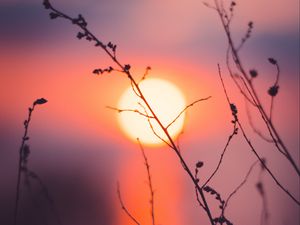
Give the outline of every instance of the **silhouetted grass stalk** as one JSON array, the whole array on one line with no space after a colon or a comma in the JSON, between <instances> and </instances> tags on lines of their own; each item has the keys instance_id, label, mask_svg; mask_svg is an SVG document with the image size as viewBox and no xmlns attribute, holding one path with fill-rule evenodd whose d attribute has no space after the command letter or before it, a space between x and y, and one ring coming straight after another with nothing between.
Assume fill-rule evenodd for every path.
<instances>
[{"instance_id":1,"label":"silhouetted grass stalk","mask_svg":"<svg viewBox=\"0 0 300 225\"><path fill-rule=\"evenodd\" d=\"M63 18L68 20L79 27L82 32L77 33L77 37L80 39L84 38L90 42L94 42L96 47L100 47L112 60L118 67L128 78L133 88L137 95L142 101L150 112L154 119L167 137L168 145L173 149L179 160L183 168L186 172L197 189L200 195L203 202L205 211L208 217L211 224L214 225L213 218L210 209L208 205L203 191L181 154L175 143L173 139L170 135L167 128L164 126L144 96L138 84L133 77L130 71L130 65L128 64L123 65L116 57L116 45L114 45L110 42L106 45L101 42L95 35L91 33L87 27L87 23L80 13L77 18L73 18L63 13L52 7L52 6L48 0L44 0L43 5L44 3L45 8L51 10L50 15L51 19L59 18ZM103 70L99 69L97 69L93 72L97 74ZM110 72L114 70L111 66L111 69L106 72Z\"/></svg>"},{"instance_id":2,"label":"silhouetted grass stalk","mask_svg":"<svg viewBox=\"0 0 300 225\"><path fill-rule=\"evenodd\" d=\"M122 197L120 190L120 187L118 182L117 185L117 195L122 208L122 209L131 220L138 225L140 225L140 224L132 215L127 208L124 203Z\"/></svg>"},{"instance_id":3,"label":"silhouetted grass stalk","mask_svg":"<svg viewBox=\"0 0 300 225\"><path fill-rule=\"evenodd\" d=\"M270 63L276 67L277 73L275 82L268 91L268 93L271 97L270 115L267 114L261 102L255 89L253 84L253 80L257 75L257 71L254 70L250 71L250 77L244 68L238 52L250 36L251 32L253 28L253 22L249 22L248 27L247 33L240 43L239 47L235 47L231 34L230 26L232 21L234 8L236 4L235 2L232 2L229 9L229 13L225 9L222 0L214 0L215 5L213 7L205 2L205 5L217 11L219 16L227 38L228 44L228 49L226 54L227 68L229 72L231 77L242 94L259 112L269 132L270 136L274 143L277 150L283 154L290 163L298 175L300 177L300 171L295 161L291 155L289 151L282 140L278 132L273 123L272 118L273 104L274 98L277 94L279 88L278 83L279 81L280 69L277 61L272 58L268 59ZM233 72L230 65L229 58L232 58L235 66L241 75L237 74ZM245 87L242 87L238 82L239 79Z\"/></svg>"},{"instance_id":4,"label":"silhouetted grass stalk","mask_svg":"<svg viewBox=\"0 0 300 225\"><path fill-rule=\"evenodd\" d=\"M262 177L265 171L265 169L263 165L262 164L261 169L259 175L259 179L256 185L257 190L259 193L261 197L262 201L262 207L261 214L260 225L268 225L269 217L268 204L267 197L264 186L263 181L263 177Z\"/></svg>"},{"instance_id":5,"label":"silhouetted grass stalk","mask_svg":"<svg viewBox=\"0 0 300 225\"><path fill-rule=\"evenodd\" d=\"M17 223L18 210L19 206L20 192L20 185L22 173L21 174L22 170L24 161L29 153L30 152L25 152L30 150L29 149L27 146L25 149L26 143L29 139L28 132L31 119L33 111L34 111L36 105L40 105L46 103L47 101L46 99L42 98L40 98L33 102L32 106L28 108L28 116L26 120L24 122L24 133L22 139L21 145L19 149L19 153L18 170L17 178L16 195L15 203L14 216L14 223L12 224L16 225Z\"/></svg>"},{"instance_id":6,"label":"silhouetted grass stalk","mask_svg":"<svg viewBox=\"0 0 300 225\"><path fill-rule=\"evenodd\" d=\"M238 130L237 125L237 117L234 117L234 120L230 121L234 124L232 133L230 135L228 138L228 139L223 150L218 163L216 168L211 175L207 180L202 186L202 188L206 186L215 175L218 171L221 165L226 151L233 137L237 134Z\"/></svg>"},{"instance_id":7,"label":"silhouetted grass stalk","mask_svg":"<svg viewBox=\"0 0 300 225\"><path fill-rule=\"evenodd\" d=\"M144 162L147 172L148 183L150 194L150 204L151 208L150 212L152 221L152 225L155 225L155 221L154 204L154 191L153 187L152 178L150 171L150 164L148 162L147 155L146 157L145 151L139 139L137 139L138 142L143 156Z\"/></svg>"},{"instance_id":8,"label":"silhouetted grass stalk","mask_svg":"<svg viewBox=\"0 0 300 225\"><path fill-rule=\"evenodd\" d=\"M55 218L58 225L62 225L62 224L61 220L54 203L54 200L49 191L47 187L42 180L38 175L38 174L31 170L26 166L26 165L22 167L22 173L23 171L25 173L25 177L26 185L28 188L31 193L31 184L30 181L31 179L37 182L41 189L40 192L46 201L49 205L49 207L53 214ZM29 194L33 197L32 193ZM46 218L45 215L44 218Z\"/></svg>"},{"instance_id":9,"label":"silhouetted grass stalk","mask_svg":"<svg viewBox=\"0 0 300 225\"><path fill-rule=\"evenodd\" d=\"M247 143L249 146L251 150L261 163L272 178L275 182L280 188L283 191L293 200L299 205L300 205L300 202L283 186L276 177L273 173L268 167L265 163L264 159L261 157L255 149L248 137L242 125L238 119L237 120L237 122L238 126L242 133L244 139ZM230 100L224 83L219 64L218 66L218 71L219 75L222 85L226 98L230 108L231 108L232 111L232 105L234 105ZM237 113L236 112L236 116L237 118Z\"/></svg>"},{"instance_id":10,"label":"silhouetted grass stalk","mask_svg":"<svg viewBox=\"0 0 300 225\"><path fill-rule=\"evenodd\" d=\"M253 169L259 161L257 161L253 163L250 167L246 175L242 181L229 195L225 201L224 208L222 210L222 215L224 215L229 202L234 195L244 186L248 179Z\"/></svg>"}]
</instances>

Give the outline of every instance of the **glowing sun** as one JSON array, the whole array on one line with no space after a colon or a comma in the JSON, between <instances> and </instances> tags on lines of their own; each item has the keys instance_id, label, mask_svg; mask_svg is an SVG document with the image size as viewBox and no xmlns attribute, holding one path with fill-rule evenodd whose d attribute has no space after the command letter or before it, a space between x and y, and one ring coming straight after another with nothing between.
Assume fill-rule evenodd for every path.
<instances>
[{"instance_id":1,"label":"glowing sun","mask_svg":"<svg viewBox=\"0 0 300 225\"><path fill-rule=\"evenodd\" d=\"M172 122L184 108L186 105L184 97L181 91L173 84L165 80L154 78L143 80L139 85L140 88L148 102L162 123L166 127L171 123L172 123L168 128L169 133L172 137L176 137L181 131L184 125L185 113L183 113L173 124ZM138 113L132 111L136 110L143 114L151 116L150 111L146 109L145 105L141 99L136 95L131 86L125 90L120 99L118 104L118 108L125 111L119 114L119 122L124 133L130 138L134 140L138 137L143 144L156 145L164 143L152 131L149 121L157 134L164 139L167 140L166 136L161 129L158 124L154 119L146 117Z\"/></svg>"}]
</instances>

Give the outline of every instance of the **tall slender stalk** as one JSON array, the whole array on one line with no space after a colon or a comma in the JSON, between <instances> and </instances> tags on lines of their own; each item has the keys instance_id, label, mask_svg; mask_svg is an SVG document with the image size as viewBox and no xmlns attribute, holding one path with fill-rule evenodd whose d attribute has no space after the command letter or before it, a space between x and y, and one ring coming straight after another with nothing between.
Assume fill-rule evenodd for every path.
<instances>
[{"instance_id":1,"label":"tall slender stalk","mask_svg":"<svg viewBox=\"0 0 300 225\"><path fill-rule=\"evenodd\" d=\"M122 209L125 213L135 224L140 225L141 225L139 221L138 223L138 221L129 211L125 205L123 201L120 189L120 186L118 182L117 185L117 195L122 208Z\"/></svg>"},{"instance_id":2,"label":"tall slender stalk","mask_svg":"<svg viewBox=\"0 0 300 225\"><path fill-rule=\"evenodd\" d=\"M77 18L73 18L60 11L56 9L50 4L49 0L44 0L43 5L44 3L45 8L51 11L49 15L51 19L62 18L66 19L70 21L74 24L78 26L81 30L76 36L80 39L84 38L87 40L94 43L96 47L100 47L111 59L115 63L118 68L118 70L127 76L135 92L145 105L145 106L149 111L150 116L156 121L163 132L166 136L166 138L170 147L174 151L180 162L183 168L186 172L195 186L199 193L203 202L205 211L211 224L211 225L215 224L209 207L202 189L198 183L191 170L182 156L178 148L173 139L170 135L167 127L164 126L148 102L140 88L139 83L135 80L130 71L130 65L128 64L123 65L116 57L116 45L114 45L110 42L106 45L97 38L87 27L87 23L80 13ZM94 71L94 73L98 73L104 71L99 69ZM111 70L106 72L114 70L111 66Z\"/></svg>"},{"instance_id":3,"label":"tall slender stalk","mask_svg":"<svg viewBox=\"0 0 300 225\"><path fill-rule=\"evenodd\" d=\"M280 71L277 61L272 58L268 58L270 63L276 66L277 70L276 80L273 86L269 90L269 95L271 95L271 105L270 114L269 116L262 104L258 95L254 87L252 78L248 75L242 62L240 58L239 51L245 42L250 36L251 31L253 27L253 23L249 21L248 27L249 27L245 38L243 38L241 43L239 47L235 47L235 44L232 38L230 27L232 21L234 8L236 4L233 0L229 9L229 14L224 7L222 0L214 0L215 5L211 6L206 3L207 6L217 11L226 35L228 43L228 48L226 56L227 68L231 76L238 88L246 99L257 109L260 114L262 119L266 126L269 132L269 134L277 150L283 154L283 155L289 162L299 177L300 175L300 170L296 162L293 158L274 125L272 120L273 100L277 93L278 89L278 83ZM241 75L233 73L229 61L230 56L233 60L233 62L237 70ZM245 91L242 87L238 82L237 79L241 81L245 89Z\"/></svg>"},{"instance_id":4,"label":"tall slender stalk","mask_svg":"<svg viewBox=\"0 0 300 225\"><path fill-rule=\"evenodd\" d=\"M265 169L279 188L287 194L293 201L299 205L300 205L300 201L296 199L296 197L291 194L279 181L277 178L269 168L264 162L264 160L258 153L249 139L240 121L238 120L237 115L237 109L236 112L236 121L240 130L241 130L244 140L246 141L251 150L257 158L261 163L261 164ZM224 82L222 78L221 71L219 65L218 66L218 71L220 79L222 84L223 90L225 94L227 102L231 109L232 111L232 105L235 105L230 101Z\"/></svg>"},{"instance_id":5,"label":"tall slender stalk","mask_svg":"<svg viewBox=\"0 0 300 225\"><path fill-rule=\"evenodd\" d=\"M28 116L26 120L24 122L24 133L22 139L21 145L19 149L18 171L17 177L16 196L15 201L14 216L14 220L13 224L16 225L17 223L18 212L20 195L20 185L22 173L22 166L24 162L25 156L27 153L25 152L27 148L25 148L26 144L26 143L29 139L28 134L29 125L31 120L31 117L36 105L38 105L43 104L47 102L47 100L43 98L40 98L33 102L32 106L28 108Z\"/></svg>"},{"instance_id":6,"label":"tall slender stalk","mask_svg":"<svg viewBox=\"0 0 300 225\"><path fill-rule=\"evenodd\" d=\"M143 156L144 162L147 172L148 183L150 194L150 202L151 208L150 212L152 221L152 225L155 225L155 219L154 202L154 190L153 186L152 177L150 171L150 165L144 149L139 139L137 139L138 142Z\"/></svg>"}]
</instances>

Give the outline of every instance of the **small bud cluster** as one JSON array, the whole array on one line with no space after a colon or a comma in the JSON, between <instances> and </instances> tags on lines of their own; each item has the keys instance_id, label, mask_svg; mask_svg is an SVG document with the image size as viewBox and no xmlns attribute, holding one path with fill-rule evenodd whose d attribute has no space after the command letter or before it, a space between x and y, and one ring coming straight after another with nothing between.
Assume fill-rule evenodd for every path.
<instances>
[{"instance_id":1,"label":"small bud cluster","mask_svg":"<svg viewBox=\"0 0 300 225\"><path fill-rule=\"evenodd\" d=\"M233 12L235 5L236 7L236 2L232 1L229 9L231 13L232 12Z\"/></svg>"},{"instance_id":2,"label":"small bud cluster","mask_svg":"<svg viewBox=\"0 0 300 225\"><path fill-rule=\"evenodd\" d=\"M251 77L251 78L255 78L259 75L258 74L257 70L253 69L252 68L249 72L249 73Z\"/></svg>"},{"instance_id":3,"label":"small bud cluster","mask_svg":"<svg viewBox=\"0 0 300 225\"><path fill-rule=\"evenodd\" d=\"M239 49L242 45L243 47L243 45L251 36L251 35L253 28L253 23L251 20L248 24L248 28L244 37L242 38L241 43Z\"/></svg>"},{"instance_id":4,"label":"small bud cluster","mask_svg":"<svg viewBox=\"0 0 300 225\"><path fill-rule=\"evenodd\" d=\"M198 184L200 180L199 181L198 175L199 169L203 167L204 163L202 161L198 161L196 164L195 173L195 180Z\"/></svg>"},{"instance_id":5,"label":"small bud cluster","mask_svg":"<svg viewBox=\"0 0 300 225\"><path fill-rule=\"evenodd\" d=\"M225 201L223 200L222 199L219 193L211 187L209 186L205 186L203 189L205 192L210 193L210 194L215 196L215 199L219 201L220 203L219 208L222 209L224 208Z\"/></svg>"},{"instance_id":6,"label":"small bud cluster","mask_svg":"<svg viewBox=\"0 0 300 225\"><path fill-rule=\"evenodd\" d=\"M44 0L43 3L43 4L45 8L46 9L50 9L51 8L51 4L50 4L49 0Z\"/></svg>"},{"instance_id":7,"label":"small bud cluster","mask_svg":"<svg viewBox=\"0 0 300 225\"><path fill-rule=\"evenodd\" d=\"M113 44L110 42L107 44L108 49L109 48L114 52L116 52L117 45Z\"/></svg>"},{"instance_id":8,"label":"small bud cluster","mask_svg":"<svg viewBox=\"0 0 300 225\"><path fill-rule=\"evenodd\" d=\"M25 129L25 133L22 139L23 142L20 151L21 163L21 167L22 169L26 169L26 164L28 160L28 158L30 154L30 150L29 145L26 144L26 142L30 139L28 135L27 137L27 133L29 125L31 118L32 112L33 112L36 105L41 105L47 103L47 100L44 98L38 98L40 99L36 99L33 103L31 108L30 106L28 109L28 117L23 123Z\"/></svg>"},{"instance_id":9,"label":"small bud cluster","mask_svg":"<svg viewBox=\"0 0 300 225\"><path fill-rule=\"evenodd\" d=\"M222 214L218 217L214 218L213 221L215 224L219 224L218 223L222 225L224 224L229 225L234 225L229 220L225 218L224 213L225 205L225 201L222 199L220 194L215 190L211 187L210 186L206 186L202 189L206 192L214 196L215 196L215 198L220 204L219 203L219 207L222 211Z\"/></svg>"},{"instance_id":10,"label":"small bud cluster","mask_svg":"<svg viewBox=\"0 0 300 225\"><path fill-rule=\"evenodd\" d=\"M229 225L233 225L233 223L232 223L227 219L223 216L221 215L222 216L213 219L214 223L216 224L220 223L219 224L223 225L224 224Z\"/></svg>"},{"instance_id":11,"label":"small bud cluster","mask_svg":"<svg viewBox=\"0 0 300 225\"><path fill-rule=\"evenodd\" d=\"M50 14L49 12L50 19L55 19L61 16L57 13L53 12L51 12Z\"/></svg>"},{"instance_id":12,"label":"small bud cluster","mask_svg":"<svg viewBox=\"0 0 300 225\"><path fill-rule=\"evenodd\" d=\"M93 74L99 75L102 74L107 73L111 73L114 69L114 68L110 66L110 67L103 69L100 68L93 70Z\"/></svg>"},{"instance_id":13,"label":"small bud cluster","mask_svg":"<svg viewBox=\"0 0 300 225\"><path fill-rule=\"evenodd\" d=\"M271 63L273 65L277 65L277 61L273 58L268 58L269 63Z\"/></svg>"},{"instance_id":14,"label":"small bud cluster","mask_svg":"<svg viewBox=\"0 0 300 225\"><path fill-rule=\"evenodd\" d=\"M198 161L196 164L196 168L200 168L203 167L204 163L202 161Z\"/></svg>"},{"instance_id":15,"label":"small bud cluster","mask_svg":"<svg viewBox=\"0 0 300 225\"><path fill-rule=\"evenodd\" d=\"M273 97L275 97L278 93L279 86L277 85L273 85L275 86L270 87L268 91L268 94Z\"/></svg>"},{"instance_id":16,"label":"small bud cluster","mask_svg":"<svg viewBox=\"0 0 300 225\"><path fill-rule=\"evenodd\" d=\"M264 187L262 182L258 182L257 184L256 182L256 187L257 189L261 196L262 195L263 196L265 194Z\"/></svg>"},{"instance_id":17,"label":"small bud cluster","mask_svg":"<svg viewBox=\"0 0 300 225\"><path fill-rule=\"evenodd\" d=\"M275 84L268 89L268 93L271 97L275 97L278 94L279 86L277 83L277 82L276 80ZM278 67L277 61L273 58L268 58L269 63Z\"/></svg>"},{"instance_id":18,"label":"small bud cluster","mask_svg":"<svg viewBox=\"0 0 300 225\"><path fill-rule=\"evenodd\" d=\"M39 105L47 103L47 100L43 98L39 98L41 99L37 99L33 104L34 105L40 104Z\"/></svg>"},{"instance_id":19,"label":"small bud cluster","mask_svg":"<svg viewBox=\"0 0 300 225\"><path fill-rule=\"evenodd\" d=\"M75 24L79 25L80 27L85 28L87 27L87 23L83 16L80 14L79 14L77 18L72 19L72 23Z\"/></svg>"},{"instance_id":20,"label":"small bud cluster","mask_svg":"<svg viewBox=\"0 0 300 225\"><path fill-rule=\"evenodd\" d=\"M238 121L237 112L238 114L237 106L236 108L235 104L231 103L230 106L231 111L234 118L234 121L233 119L232 123L236 123ZM237 128L236 131L237 133Z\"/></svg>"},{"instance_id":21,"label":"small bud cluster","mask_svg":"<svg viewBox=\"0 0 300 225\"><path fill-rule=\"evenodd\" d=\"M125 72L129 72L129 71L131 67L129 64L125 64L127 65L124 65L124 70Z\"/></svg>"},{"instance_id":22,"label":"small bud cluster","mask_svg":"<svg viewBox=\"0 0 300 225\"><path fill-rule=\"evenodd\" d=\"M88 41L93 42L95 42L95 46L97 47L101 47L111 56L114 61L116 61L116 55L117 45L110 42L109 41L107 45L104 44L99 40L87 29L87 25L88 25L84 17L80 14L79 14L77 18L72 18L57 10L52 7L49 1L50 0L44 0L43 4L46 9L50 9L51 11L49 14L51 19L55 19L59 17L65 18L66 19L71 20L72 23L79 26L82 30L77 33L76 37L80 40L84 38ZM115 70L111 67L104 69L97 69L93 70L93 73L98 75L101 74L108 72L109 73ZM130 76L129 71L131 67L129 64L125 64L122 71Z\"/></svg>"}]
</instances>

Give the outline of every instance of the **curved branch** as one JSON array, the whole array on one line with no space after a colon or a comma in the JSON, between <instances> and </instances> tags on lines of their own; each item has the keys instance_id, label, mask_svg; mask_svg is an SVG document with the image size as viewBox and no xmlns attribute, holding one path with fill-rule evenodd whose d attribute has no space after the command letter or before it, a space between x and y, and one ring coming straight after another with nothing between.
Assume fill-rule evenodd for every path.
<instances>
[{"instance_id":1,"label":"curved branch","mask_svg":"<svg viewBox=\"0 0 300 225\"><path fill-rule=\"evenodd\" d=\"M114 107L108 106L106 106L106 108L117 111L118 113L127 112L131 112L136 113L144 117L149 118L153 118L151 119L155 118L153 116L149 116L148 114L143 113L136 109L119 109Z\"/></svg>"},{"instance_id":2,"label":"curved branch","mask_svg":"<svg viewBox=\"0 0 300 225\"><path fill-rule=\"evenodd\" d=\"M175 118L174 120L173 118L173 121L169 123L166 127L167 130L172 124L176 122L176 121L187 109L191 107L195 104L201 101L203 101L207 100L211 98L211 96L205 98L199 99L186 106Z\"/></svg>"},{"instance_id":3,"label":"curved branch","mask_svg":"<svg viewBox=\"0 0 300 225\"><path fill-rule=\"evenodd\" d=\"M122 199L122 196L121 195L119 183L117 183L117 193L119 201L121 205L122 209L125 213L135 224L140 225L140 224L132 215L126 207Z\"/></svg>"},{"instance_id":4,"label":"curved branch","mask_svg":"<svg viewBox=\"0 0 300 225\"><path fill-rule=\"evenodd\" d=\"M153 186L152 179L150 171L150 165L148 161L148 159L145 153L145 151L139 139L137 137L137 140L139 144L144 160L147 172L148 183L150 194L150 200L151 210L150 210L152 221L152 225L155 225L155 221L154 206L154 191Z\"/></svg>"},{"instance_id":5,"label":"curved branch","mask_svg":"<svg viewBox=\"0 0 300 225\"><path fill-rule=\"evenodd\" d=\"M257 161L253 163L250 168L242 182L240 183L228 197L225 202L225 204L222 212L223 216L225 214L225 210L227 206L230 199L238 192L240 188L242 188L243 185L247 182L248 178L250 175L252 171L255 166L259 161Z\"/></svg>"}]
</instances>

